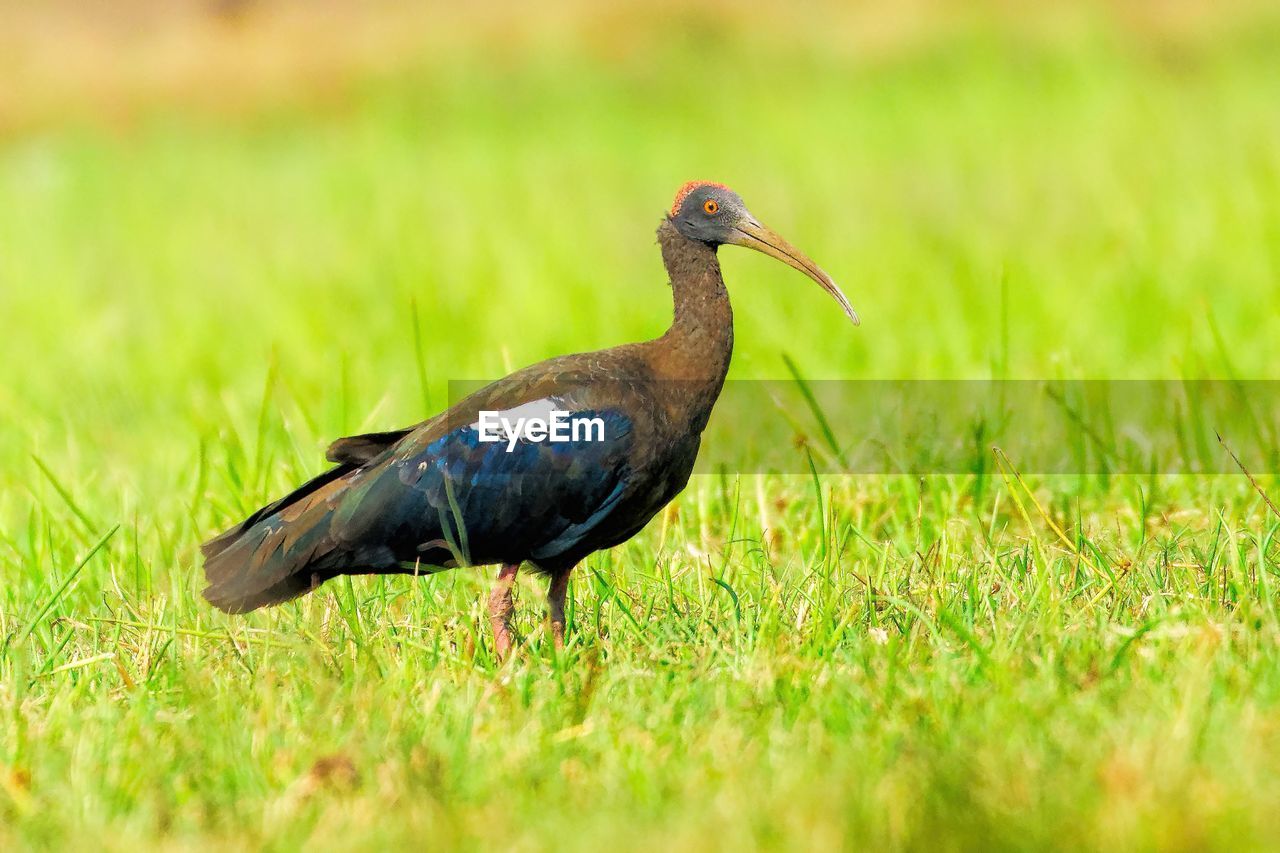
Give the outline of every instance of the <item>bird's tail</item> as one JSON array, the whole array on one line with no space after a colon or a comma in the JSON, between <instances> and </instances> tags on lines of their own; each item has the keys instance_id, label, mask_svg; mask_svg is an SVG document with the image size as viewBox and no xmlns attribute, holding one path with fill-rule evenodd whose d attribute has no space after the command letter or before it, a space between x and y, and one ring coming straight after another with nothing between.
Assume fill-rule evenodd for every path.
<instances>
[{"instance_id":1,"label":"bird's tail","mask_svg":"<svg viewBox=\"0 0 1280 853\"><path fill-rule=\"evenodd\" d=\"M284 602L303 594L338 572L332 571L339 546L330 531L335 497L347 488L346 477L353 469L350 465L336 467L308 482L288 495L260 509L239 524L202 545L207 586L202 595L214 606L228 613L241 613Z\"/></svg>"}]
</instances>

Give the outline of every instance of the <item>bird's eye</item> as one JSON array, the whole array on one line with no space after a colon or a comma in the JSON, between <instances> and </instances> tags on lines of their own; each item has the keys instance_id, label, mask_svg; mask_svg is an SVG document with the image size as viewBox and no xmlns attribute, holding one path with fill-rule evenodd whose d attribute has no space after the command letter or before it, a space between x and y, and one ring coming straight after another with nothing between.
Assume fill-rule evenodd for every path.
<instances>
[{"instance_id":1,"label":"bird's eye","mask_svg":"<svg viewBox=\"0 0 1280 853\"><path fill-rule=\"evenodd\" d=\"M704 203L703 208L705 213L709 215L713 215L717 213L719 209L719 203L713 199L707 199Z\"/></svg>"}]
</instances>

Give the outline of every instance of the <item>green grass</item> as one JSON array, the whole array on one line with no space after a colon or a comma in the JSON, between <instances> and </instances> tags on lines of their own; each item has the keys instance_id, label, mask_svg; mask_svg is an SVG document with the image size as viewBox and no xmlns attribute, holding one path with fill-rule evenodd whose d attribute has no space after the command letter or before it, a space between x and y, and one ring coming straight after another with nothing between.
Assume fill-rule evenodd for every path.
<instances>
[{"instance_id":1,"label":"green grass","mask_svg":"<svg viewBox=\"0 0 1280 853\"><path fill-rule=\"evenodd\" d=\"M975 32L874 60L782 42L673 39L615 61L572 49L490 67L477 58L360 83L335 104L278 106L231 119L164 110L129 128L62 127L0 144L0 846L351 847L515 848L1042 847L1191 848L1280 847L1280 625L1276 520L1244 477L989 478L823 477L703 477L632 543L589 559L574 577L570 648L556 656L541 631L541 586L519 585L520 656L496 666L482 612L485 572L341 581L282 609L229 619L201 603L197 543L323 465L320 450L338 434L410 424L443 405L449 380L489 376L537 359L659 334L671 310L652 233L676 186L692 176L723 179L838 279L866 321L853 332L834 304L793 272L747 252L722 253L738 316L735 378L788 377L784 354L809 378L1272 376L1280 299L1280 29L1259 29L1167 56L1132 46L1104 27L1056 44Z\"/></svg>"}]
</instances>

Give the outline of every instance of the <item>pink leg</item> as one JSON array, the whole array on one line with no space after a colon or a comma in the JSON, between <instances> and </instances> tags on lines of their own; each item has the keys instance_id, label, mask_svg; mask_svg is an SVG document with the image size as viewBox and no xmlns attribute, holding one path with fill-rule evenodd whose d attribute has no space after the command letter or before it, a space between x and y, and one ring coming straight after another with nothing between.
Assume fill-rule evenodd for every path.
<instances>
[{"instance_id":1,"label":"pink leg","mask_svg":"<svg viewBox=\"0 0 1280 853\"><path fill-rule=\"evenodd\" d=\"M497 580L488 600L490 620L494 636L496 654L500 661L506 661L512 645L510 621L514 608L512 596L512 590L519 568L518 564L502 564Z\"/></svg>"},{"instance_id":2,"label":"pink leg","mask_svg":"<svg viewBox=\"0 0 1280 853\"><path fill-rule=\"evenodd\" d=\"M569 579L572 568L552 577L548 590L548 606L555 647L560 650L564 649L565 609Z\"/></svg>"}]
</instances>

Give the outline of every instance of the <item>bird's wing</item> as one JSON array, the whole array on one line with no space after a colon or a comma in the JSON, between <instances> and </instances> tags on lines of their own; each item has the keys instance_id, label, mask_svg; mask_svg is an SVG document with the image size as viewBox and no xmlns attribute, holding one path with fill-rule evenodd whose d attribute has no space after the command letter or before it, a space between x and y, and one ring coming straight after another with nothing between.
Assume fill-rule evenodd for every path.
<instances>
[{"instance_id":1,"label":"bird's wing","mask_svg":"<svg viewBox=\"0 0 1280 853\"><path fill-rule=\"evenodd\" d=\"M242 612L289 599L340 573L395 571L420 562L424 565L479 564L530 559L550 565L580 544L621 506L632 478L629 464L638 426L646 432L653 415L639 383L602 379L628 373L628 367L590 353L533 366L479 390L440 415L413 428L338 442L341 463L203 546L208 599L224 611ZM562 442L483 442L477 428L480 411L532 414L530 407L570 411L570 439ZM600 434L572 434L572 421L600 422Z\"/></svg>"},{"instance_id":2,"label":"bird's wing","mask_svg":"<svg viewBox=\"0 0 1280 853\"><path fill-rule=\"evenodd\" d=\"M482 409L501 410L554 396L565 401L571 401L585 388L593 385L598 389L612 384L620 387L628 383L610 378L609 368L600 357L618 357L616 353L603 352L564 356L527 367L507 377L484 386L441 415L405 428L338 438L326 449L326 459L337 464L359 467L368 465L410 435L438 431L442 423L457 423L458 418ZM556 392L566 388L570 389L561 395Z\"/></svg>"},{"instance_id":3,"label":"bird's wing","mask_svg":"<svg viewBox=\"0 0 1280 853\"><path fill-rule=\"evenodd\" d=\"M368 468L355 474L338 498L329 522L329 536L351 554L385 546L402 562L421 558L424 563L467 564L522 558L551 559L572 548L608 516L625 492L633 433L631 419L618 407L592 407L568 395L542 398L496 412L495 418L549 418L552 410L565 412L565 440L532 441L520 438L512 442L499 431L498 440L485 442L480 419L443 429L437 418L402 439Z\"/></svg>"}]
</instances>

